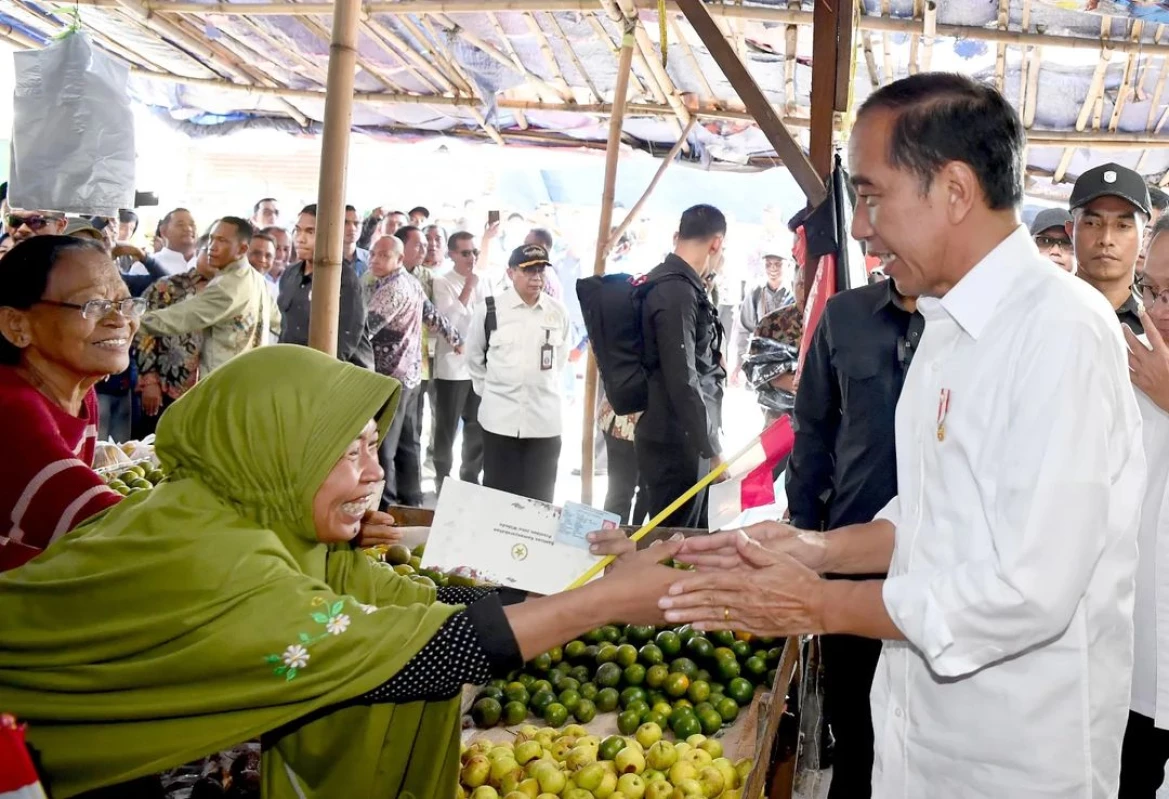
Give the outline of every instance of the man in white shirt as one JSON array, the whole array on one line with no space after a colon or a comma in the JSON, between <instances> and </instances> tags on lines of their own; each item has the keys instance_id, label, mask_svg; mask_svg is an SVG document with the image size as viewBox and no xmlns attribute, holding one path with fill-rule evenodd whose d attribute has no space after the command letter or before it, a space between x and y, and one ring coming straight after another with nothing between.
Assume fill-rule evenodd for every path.
<instances>
[{"instance_id":1,"label":"man in white shirt","mask_svg":"<svg viewBox=\"0 0 1169 799\"><path fill-rule=\"evenodd\" d=\"M479 397L473 389L466 351L459 352L438 336L434 369L435 407L434 462L436 477L436 492L441 492L441 485L453 468L453 448L460 420L463 426L459 480L479 483L483 460L482 430L478 421ZM473 316L488 295L487 289L474 272L479 252L473 233L462 231L451 235L447 250L454 268L449 273L433 278L434 304L439 314L449 319L464 340L468 339Z\"/></svg>"},{"instance_id":2,"label":"man in white shirt","mask_svg":"<svg viewBox=\"0 0 1169 799\"><path fill-rule=\"evenodd\" d=\"M1169 338L1169 217L1163 217L1154 225L1143 272L1136 281L1145 307L1140 312L1151 348L1128 332L1132 378L1143 421L1143 437L1148 476L1138 536L1139 564L1137 573L1134 618L1135 644L1130 712L1123 745L1119 799L1153 799L1164 779L1166 763L1169 759L1169 349L1164 342Z\"/></svg>"},{"instance_id":3,"label":"man in white shirt","mask_svg":"<svg viewBox=\"0 0 1169 799\"><path fill-rule=\"evenodd\" d=\"M543 293L543 276L550 263L546 249L536 246L517 247L509 259L508 274L512 286L477 308L471 321L467 349L467 361L475 393L481 398L479 421L484 435L483 485L526 497L550 502L553 498L561 443L561 416L560 373L567 357L568 317L563 304Z\"/></svg>"},{"instance_id":4,"label":"man in white shirt","mask_svg":"<svg viewBox=\"0 0 1169 799\"><path fill-rule=\"evenodd\" d=\"M197 234L196 223L191 213L186 208L177 208L167 213L160 225L160 232L167 246L155 254L155 259L169 274L173 275L185 272L195 266Z\"/></svg>"},{"instance_id":5,"label":"man in white shirt","mask_svg":"<svg viewBox=\"0 0 1169 799\"><path fill-rule=\"evenodd\" d=\"M882 87L862 105L849 143L851 175L858 197L852 232L881 262L900 293L916 297L927 323L898 404L896 420L898 495L870 522L819 534L771 525L755 530L755 540L731 532L686 545L700 556L730 569L684 576L663 601L667 620L774 635L830 632L885 639L871 695L875 743L873 796L883 799L1109 799L1116 796L1131 674L1136 536L1145 472L1139 411L1129 381L1123 338L1108 301L1040 255L1020 221L1025 133L1016 112L995 89L954 73L924 73ZM886 580L823 580L816 572L863 574L888 570Z\"/></svg>"},{"instance_id":6,"label":"man in white shirt","mask_svg":"<svg viewBox=\"0 0 1169 799\"><path fill-rule=\"evenodd\" d=\"M280 225L280 212L278 201L274 198L268 197L262 199L255 203L251 223L256 231L261 231L266 228Z\"/></svg>"}]
</instances>

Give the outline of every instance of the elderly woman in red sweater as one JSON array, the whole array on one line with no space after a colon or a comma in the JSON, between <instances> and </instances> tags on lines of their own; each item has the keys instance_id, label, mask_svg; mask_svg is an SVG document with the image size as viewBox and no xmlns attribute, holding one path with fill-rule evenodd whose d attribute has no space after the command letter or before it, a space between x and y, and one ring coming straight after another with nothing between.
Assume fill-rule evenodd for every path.
<instances>
[{"instance_id":1,"label":"elderly woman in red sweater","mask_svg":"<svg viewBox=\"0 0 1169 799\"><path fill-rule=\"evenodd\" d=\"M98 381L126 370L132 341L145 306L145 301L131 297L115 265L99 243L71 237L39 235L17 245L0 261L0 437L6 450L0 465L0 572L23 564L73 527L121 499L91 468L96 440L98 405L93 388Z\"/></svg>"}]
</instances>

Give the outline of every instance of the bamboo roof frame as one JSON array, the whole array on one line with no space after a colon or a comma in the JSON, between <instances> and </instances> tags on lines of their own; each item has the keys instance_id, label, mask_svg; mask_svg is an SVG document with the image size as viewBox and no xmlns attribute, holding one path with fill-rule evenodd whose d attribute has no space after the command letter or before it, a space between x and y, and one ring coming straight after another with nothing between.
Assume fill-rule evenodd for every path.
<instances>
[{"instance_id":1,"label":"bamboo roof frame","mask_svg":"<svg viewBox=\"0 0 1169 799\"><path fill-rule=\"evenodd\" d=\"M510 134L527 131L531 113L557 111L608 117L613 103L572 45L558 14L573 12L579 22L593 29L616 56L611 30L631 25L635 38L627 114L671 120L677 134L695 118L705 125L754 121L733 98L717 95L696 54L699 47L675 0L666 1L671 70L662 66L654 23L658 0L367 0L358 9L360 36L384 55L373 62L359 54L357 64L382 90L355 92L354 102L371 106L415 105L450 110L497 144L525 139ZM1152 152L1169 148L1169 137L1161 136L1169 111L1160 108L1169 74L1169 42L1162 41L1162 25L1151 42L1139 21L1113 39L1106 17L1099 37L1053 34L1028 23L1030 0L1022 0L1023 24L1011 19L1011 0L999 0L997 27L972 27L937 22L937 0L917 0L913 18L861 12L856 23L855 45L861 51L873 87L898 78L890 57L882 69L873 36L879 34L883 51L891 36L907 35L912 42L907 72L928 70L936 38L960 38L996 46L995 81L1002 87L1011 48L1019 48L1019 111L1030 133L1029 147L1061 148L1063 156L1051 173L1054 182L1064 181L1079 147L1103 151L1137 150L1143 166ZM185 0L49 0L48 5L34 6L30 0L12 0L0 9L25 27L0 25L0 40L21 48L42 46L26 29L49 37L64 27L50 15L52 8L100 8L176 53L166 67L152 53L121 43L100 25L89 25L97 44L129 64L133 74L167 82L275 99L284 113L305 127L315 124L298 103L324 101L324 69L300 52L278 27L262 24L262 18L294 19L326 44L330 33L322 21L335 6L322 0L226 3ZM1054 47L1097 53L1098 65L1073 130L1034 130L1042 55ZM796 2L764 6L707 0L706 8L740 52L746 43L735 23L753 21L783 26L784 43L795 41L799 28L812 25L813 13ZM520 76L527 93L484 96L450 49L456 40L475 48L496 63ZM795 58L784 48L784 98L776 104L781 119L792 129L808 128L807 110L793 103ZM498 18L506 12L521 15L547 63L520 56ZM1126 105L1152 96L1153 102L1142 132L1122 132L1117 126ZM1123 58L1123 74L1116 100L1105 117L1105 78L1113 58ZM501 130L482 111L488 104L513 113L512 131ZM485 14L498 41L487 40L483 27L473 28L460 15ZM671 73L676 67L694 73L684 89ZM566 137L533 132L526 140L566 141ZM269 52L293 61L290 67L272 61ZM566 49L556 52L548 38L553 34Z\"/></svg>"}]
</instances>

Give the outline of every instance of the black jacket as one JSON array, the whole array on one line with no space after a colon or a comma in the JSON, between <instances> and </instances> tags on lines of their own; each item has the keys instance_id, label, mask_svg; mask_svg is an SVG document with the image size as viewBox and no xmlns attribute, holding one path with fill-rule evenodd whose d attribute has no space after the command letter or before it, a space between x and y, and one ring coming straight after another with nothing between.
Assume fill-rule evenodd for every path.
<instances>
[{"instance_id":1,"label":"black jacket","mask_svg":"<svg viewBox=\"0 0 1169 799\"><path fill-rule=\"evenodd\" d=\"M896 406L912 356L925 326L921 315L903 309L890 281L883 282L839 293L830 299L816 327L801 372L793 416L795 443L787 468L786 488L792 524L802 529L827 529L870 521L897 493L894 423Z\"/></svg>"},{"instance_id":2,"label":"black jacket","mask_svg":"<svg viewBox=\"0 0 1169 799\"><path fill-rule=\"evenodd\" d=\"M373 369L373 353L366 323L366 305L359 279L351 264L342 264L339 308L337 358L369 369ZM282 316L280 343L307 345L312 291L312 274L305 275L303 261L288 267L280 279L278 306Z\"/></svg>"},{"instance_id":3,"label":"black jacket","mask_svg":"<svg viewBox=\"0 0 1169 799\"><path fill-rule=\"evenodd\" d=\"M694 270L678 256L671 254L648 274L644 290L642 321L645 363L648 375L648 406L637 426L636 436L652 442L685 444L703 457L711 458L720 452L721 403L726 376L721 356L724 333L715 308L707 296L702 282Z\"/></svg>"}]
</instances>

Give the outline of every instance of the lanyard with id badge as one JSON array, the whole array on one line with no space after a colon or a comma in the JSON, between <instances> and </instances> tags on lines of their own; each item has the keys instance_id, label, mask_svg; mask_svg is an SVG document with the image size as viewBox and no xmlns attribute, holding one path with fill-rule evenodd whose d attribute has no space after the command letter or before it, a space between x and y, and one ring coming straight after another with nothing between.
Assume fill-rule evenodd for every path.
<instances>
[{"instance_id":1,"label":"lanyard with id badge","mask_svg":"<svg viewBox=\"0 0 1169 799\"><path fill-rule=\"evenodd\" d=\"M554 346L550 341L551 330L545 327L545 340L540 349L540 371L548 371L552 369L553 363Z\"/></svg>"}]
</instances>

